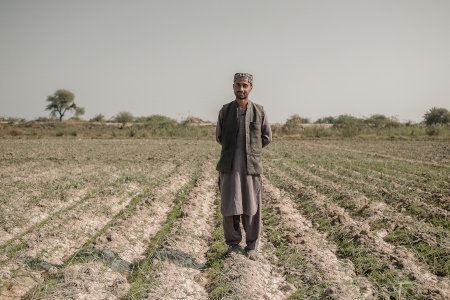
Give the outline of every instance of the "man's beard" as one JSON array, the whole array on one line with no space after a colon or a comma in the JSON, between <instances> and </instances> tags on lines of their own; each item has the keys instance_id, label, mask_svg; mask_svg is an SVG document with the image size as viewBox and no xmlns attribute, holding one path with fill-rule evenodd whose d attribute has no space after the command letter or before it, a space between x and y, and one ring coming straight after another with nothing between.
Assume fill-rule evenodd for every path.
<instances>
[{"instance_id":1,"label":"man's beard","mask_svg":"<svg viewBox=\"0 0 450 300\"><path fill-rule=\"evenodd\" d=\"M246 97L245 93L236 93L236 97L239 99L244 100L242 99L246 99Z\"/></svg>"}]
</instances>

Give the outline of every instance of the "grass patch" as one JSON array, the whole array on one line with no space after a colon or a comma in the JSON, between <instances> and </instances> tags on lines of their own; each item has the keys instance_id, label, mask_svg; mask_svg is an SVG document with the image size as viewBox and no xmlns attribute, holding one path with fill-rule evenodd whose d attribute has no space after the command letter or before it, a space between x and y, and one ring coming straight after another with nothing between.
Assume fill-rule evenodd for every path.
<instances>
[{"instance_id":1,"label":"grass patch","mask_svg":"<svg viewBox=\"0 0 450 300\"><path fill-rule=\"evenodd\" d=\"M327 284L318 282L322 276L317 271L310 268L307 260L297 248L295 244L291 243L286 239L285 235L292 231L290 229L282 226L277 218L271 203L267 203L263 208L263 228L267 239L276 249L274 253L278 260L276 263L282 266L284 271L283 274L287 281L295 286L296 290L288 299L322 299L326 296Z\"/></svg>"},{"instance_id":2,"label":"grass patch","mask_svg":"<svg viewBox=\"0 0 450 300\"><path fill-rule=\"evenodd\" d=\"M145 259L135 265L133 270L130 275L129 282L133 284L128 293L121 299L142 299L145 295L150 286L155 285L154 278L152 274L154 270L153 260L159 257L159 253L162 249L165 239L175 223L182 215L181 206L188 200L189 194L197 181L199 176L199 168L189 182L185 184L178 194L174 202L174 206L169 213L165 224L157 233L154 237L145 253Z\"/></svg>"},{"instance_id":3,"label":"grass patch","mask_svg":"<svg viewBox=\"0 0 450 300\"><path fill-rule=\"evenodd\" d=\"M319 230L327 233L327 239L337 246L337 257L344 259L349 259L355 266L355 271L357 275L364 276L372 283L380 297L390 297L394 299L398 297L406 297L406 299L422 299L411 279L401 274L401 272L394 267L392 262L379 255L359 241L357 237L344 226L336 224L332 226L333 222L332 216L323 213L318 208L314 207L314 200L309 194L304 191L298 190L289 183L284 181L276 174L269 169L270 181L276 186L282 190L288 191L298 206L301 212L314 221L319 225ZM402 286L399 296L399 286ZM302 208L307 206L308 210ZM320 223L316 222L321 219Z\"/></svg>"},{"instance_id":4,"label":"grass patch","mask_svg":"<svg viewBox=\"0 0 450 300\"><path fill-rule=\"evenodd\" d=\"M27 248L29 248L28 247L27 243L23 242L18 242L10 247L7 251L7 256L10 260L11 259L16 257L18 252Z\"/></svg>"},{"instance_id":5,"label":"grass patch","mask_svg":"<svg viewBox=\"0 0 450 300\"><path fill-rule=\"evenodd\" d=\"M63 264L56 275L46 280L41 284L39 284L33 289L28 292L24 299L33 299L34 297L45 298L45 295L57 285L52 281L54 280L59 281L64 279L61 274L64 269L71 265L82 262L86 262L88 260L88 256L82 254L85 253L92 252L92 243L100 236L116 223L118 219L122 218L123 219L128 215L133 213L140 200L152 189L161 183L172 174L169 171L169 173L153 182L141 193L134 197L127 206L112 218L106 225L87 240L87 242ZM115 180L122 183L124 183L124 177L122 176ZM103 188L101 188L102 192Z\"/></svg>"},{"instance_id":6,"label":"grass patch","mask_svg":"<svg viewBox=\"0 0 450 300\"><path fill-rule=\"evenodd\" d=\"M438 276L446 277L450 277L450 251L436 245L430 244L412 231L408 229L399 227L385 237L385 241L398 245L404 246L412 252L423 262L429 267L431 272Z\"/></svg>"},{"instance_id":7,"label":"grass patch","mask_svg":"<svg viewBox=\"0 0 450 300\"><path fill-rule=\"evenodd\" d=\"M221 200L219 191L217 188L215 201L216 209L216 213L215 228L212 237L212 243L206 254L207 258L207 264L210 269L210 281L206 288L209 294L209 298L213 300L218 299L222 299L225 297L229 297L233 295L233 288L224 272L224 264L228 247L224 241L223 227L221 209Z\"/></svg>"},{"instance_id":8,"label":"grass patch","mask_svg":"<svg viewBox=\"0 0 450 300\"><path fill-rule=\"evenodd\" d=\"M5 244L0 245L0 250L6 249L6 248L17 240L19 240L29 233L34 231L38 228L42 227L54 219L73 209L82 204L87 200L96 197L100 195L103 196L113 194L113 190L107 190L104 185L100 185L96 190L88 192L86 194L83 198L69 206L61 210L56 212L48 217L42 221L30 227L25 231L4 243ZM145 192L139 195L132 200L130 204L126 209L130 209L134 210L135 206L143 196ZM119 183L125 183L123 176L114 180L111 184L117 191L120 187ZM107 229L103 228L100 234L98 233L96 234L94 239L91 238L88 243L90 244L94 240ZM145 191L149 190L162 181L162 179L155 183ZM119 216L124 213L124 211L119 212ZM12 250L8 250L9 253L13 252ZM112 226L109 223L108 227ZM165 178L169 175L167 175L163 178ZM114 221L114 219L110 223Z\"/></svg>"}]
</instances>

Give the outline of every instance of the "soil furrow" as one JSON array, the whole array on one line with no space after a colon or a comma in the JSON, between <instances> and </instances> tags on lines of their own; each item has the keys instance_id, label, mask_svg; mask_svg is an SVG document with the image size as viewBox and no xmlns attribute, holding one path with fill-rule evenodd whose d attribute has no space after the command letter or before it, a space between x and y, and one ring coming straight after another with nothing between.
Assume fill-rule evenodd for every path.
<instances>
[{"instance_id":1,"label":"soil furrow","mask_svg":"<svg viewBox=\"0 0 450 300\"><path fill-rule=\"evenodd\" d=\"M25 281L29 284L24 284L23 288L12 286L8 286L8 294L20 293L22 295L39 282L42 282L43 278L48 271L47 269L40 270L40 272L36 272L25 265L23 259L29 257L32 262L38 260L57 267L65 263L71 256L78 249L95 233L111 220L112 216L119 214L129 203L133 198L132 194L137 194L139 190L135 183L126 183L115 187L119 194L107 195L100 198L91 198L84 201L81 205L77 206L61 215L57 216L16 241L10 246L6 248L6 252L12 253L5 258L6 263L1 269L2 281L9 282L14 271L15 266L21 266L22 272L19 279L15 279L17 286L21 286L21 281ZM174 165L161 168L160 176L164 177L168 173L172 172ZM39 280L29 282L28 276L33 276ZM3 288L2 293L7 293ZM19 245L21 247L16 250Z\"/></svg>"},{"instance_id":2,"label":"soil furrow","mask_svg":"<svg viewBox=\"0 0 450 300\"><path fill-rule=\"evenodd\" d=\"M387 184L398 190L408 190L412 193L417 194L428 201L429 200L435 201L437 203L439 200L443 202L446 208L450 203L450 194L447 193L448 191L444 189L438 189L431 192L426 190L423 190L419 187L413 186L413 182L399 179L394 176L378 172L373 171L373 175L366 173L361 173L360 170L355 170L342 166L336 166L337 170L349 175L355 177L367 180L374 183L376 186L378 182L379 183L385 185Z\"/></svg>"},{"instance_id":3,"label":"soil furrow","mask_svg":"<svg viewBox=\"0 0 450 300\"><path fill-rule=\"evenodd\" d=\"M7 198L0 206L2 213L2 222L0 222L0 226L8 233L8 237L4 236L0 236L0 243L5 242L16 235L24 232L32 225L40 222L57 211L65 208L80 200L94 188L100 185L95 178L91 179L83 176L77 176L70 174L66 174L63 176L53 180L42 179L46 175L41 175L40 180L31 183L27 180L17 179L21 185L14 183L9 184L1 182L5 186L15 186L17 190L8 189L8 196L2 196ZM104 175L108 174L105 170Z\"/></svg>"},{"instance_id":4,"label":"soil furrow","mask_svg":"<svg viewBox=\"0 0 450 300\"><path fill-rule=\"evenodd\" d=\"M174 204L172 200L176 197L178 190L187 183L192 174L192 169L186 165L181 165L173 175L168 178L164 184L151 191L151 193L138 203L134 212L130 215L125 215L123 219L120 219L94 242L95 247L99 249L108 249L115 252L123 259L132 263L138 262L144 258L143 255L148 245L149 241L159 230L162 226L167 218L167 214L172 208Z\"/></svg>"},{"instance_id":5,"label":"soil furrow","mask_svg":"<svg viewBox=\"0 0 450 300\"><path fill-rule=\"evenodd\" d=\"M373 156L375 157L386 158L399 161L402 161L414 164L420 164L432 166L442 168L450 168L450 165L437 163L426 161L417 160L409 159L404 158L390 155L377 153L375 152L364 151L353 149L349 149L345 147L342 147L334 145L329 145L310 143L305 143L313 146L324 147L339 150L367 155Z\"/></svg>"},{"instance_id":6,"label":"soil furrow","mask_svg":"<svg viewBox=\"0 0 450 300\"><path fill-rule=\"evenodd\" d=\"M19 239L33 230L37 227L41 227L47 223L52 219L57 218L62 214L75 208L91 198L104 198L119 191L122 185L126 182L132 182L136 185L141 185L144 183L155 179L155 175L146 176L145 180L133 178L129 176L125 173L120 175L116 174L100 174L97 173L91 177L96 177L103 175L103 178L108 178L108 181L102 180L94 180L89 183L91 189L86 192L82 198L79 197L75 199L71 198L61 204L58 200L50 199L41 199L32 205L22 205L20 210L15 214L21 214L27 220L30 216L28 211L33 211L36 209L42 209L40 218L43 220L37 223L31 219L28 223L25 231L12 237L6 242L0 246L1 250L10 244L15 240ZM158 163L152 166L169 172L173 165L169 163Z\"/></svg>"},{"instance_id":7,"label":"soil furrow","mask_svg":"<svg viewBox=\"0 0 450 300\"><path fill-rule=\"evenodd\" d=\"M444 241L449 240L448 233L431 225L428 220L423 219L408 215L408 206L402 204L397 204L393 207L389 204L383 202L370 199L363 195L352 195L346 192L350 188L340 187L337 185L333 187L333 191L347 196L354 200L358 208L355 212L351 212L352 216L358 219L363 219L372 226L382 223L390 226L384 226L377 234L381 237L385 236L392 231L392 229L400 228L412 231L417 238L419 238L431 246L444 249L448 253L450 253L450 243ZM364 190L369 187L375 190L379 190L378 186L371 187L367 182L361 181L338 174L326 169L320 168L322 172L326 172L332 175L333 178L337 179L341 182L347 182L352 186ZM442 209L437 212L430 209L430 206L423 209L431 216L435 217L443 213L445 214L444 218L448 218L450 215L447 210ZM384 197L394 198L396 196L400 201L408 198L404 196L392 195L386 192L382 193ZM412 203L418 207L422 207L423 203L416 200ZM326 186L331 184L319 177L323 181L319 184ZM399 213L397 208L401 206Z\"/></svg>"},{"instance_id":8,"label":"soil furrow","mask_svg":"<svg viewBox=\"0 0 450 300\"><path fill-rule=\"evenodd\" d=\"M14 180L5 180L4 175L0 181L0 185L7 188L2 189L1 195L0 208L2 212L0 219L0 245L26 232L33 226L45 220L50 216L57 214L59 210L64 210L78 202L86 198L86 195L92 194L99 186L108 184L104 182L100 182L99 178L109 178L111 173L105 170L109 167L99 171L99 166L92 165L91 168L82 168L72 165L61 168L61 166L42 166L42 162L32 170L28 170L29 174L22 176L13 171L11 176ZM94 177L90 175L86 176L83 174L90 174L96 167L98 176Z\"/></svg>"},{"instance_id":9,"label":"soil furrow","mask_svg":"<svg viewBox=\"0 0 450 300\"><path fill-rule=\"evenodd\" d=\"M355 273L353 264L348 260L340 260L335 253L336 247L328 242L323 234L318 233L316 229L313 228L312 223L299 213L292 199L289 198L288 194L284 194L277 188L271 184L265 184L265 191L267 204L272 216L277 219L279 223L276 229L282 236L287 244L287 252L294 253L301 256L302 261L306 263L305 269L300 276L304 281L311 280L311 283L324 286L324 290L321 296L331 299L372 299L374 290L371 284L364 277L358 276ZM291 257L285 258L286 264L284 267L287 273L292 272L299 271L298 268L289 269L289 264L292 264ZM311 288L311 286L299 288L307 290Z\"/></svg>"},{"instance_id":10,"label":"soil furrow","mask_svg":"<svg viewBox=\"0 0 450 300\"><path fill-rule=\"evenodd\" d=\"M14 226L12 231L17 233L14 235L9 235L9 238L4 240L4 244L0 245L0 249L12 239L16 239L31 231L35 227L45 224L49 219L57 216L62 213L72 209L81 204L88 199L99 195L113 192L107 187L113 187L123 181L121 177L113 176L108 173L101 174L96 173L93 180L87 179L83 181L90 182L82 189L71 190L70 187L63 186L41 193L46 196L39 196L31 203L24 203L18 200L9 210L14 210L13 215L9 216L8 224ZM161 164L157 164L153 167L160 168L166 168ZM104 181L95 178L107 178L109 182ZM24 222L17 222L16 218L20 218Z\"/></svg>"},{"instance_id":11,"label":"soil furrow","mask_svg":"<svg viewBox=\"0 0 450 300\"><path fill-rule=\"evenodd\" d=\"M430 166L407 163L400 161L389 160L373 157L368 157L365 155L352 152L340 152L336 151L332 148L320 147L316 147L309 149L308 145L301 143L297 144L289 142L288 147L277 150L278 155L271 154L275 160L280 159L280 151L281 157L292 158L304 164L309 163L324 164L328 167L332 168L336 165L343 165L352 168L362 169L368 171L381 171L385 174L391 174L395 177L395 181L406 178L411 185L415 187L419 186L423 189L427 191L433 192L435 185L444 191L448 189L448 183L450 179L448 169L437 168Z\"/></svg>"},{"instance_id":12,"label":"soil furrow","mask_svg":"<svg viewBox=\"0 0 450 300\"><path fill-rule=\"evenodd\" d=\"M293 292L295 288L283 277L282 270L270 262L275 260L273 251L265 251L260 253L259 258L255 261L249 259L241 253L224 260L220 272L221 282L215 283L217 289L213 291L212 299L250 299L254 300L265 299L272 299L276 300L287 299ZM260 249L273 249L273 246L265 238L261 238Z\"/></svg>"},{"instance_id":13,"label":"soil furrow","mask_svg":"<svg viewBox=\"0 0 450 300\"><path fill-rule=\"evenodd\" d=\"M448 142L444 141L432 141L434 142L426 141L393 141L379 140L374 143L373 141L369 140L364 141L360 140L336 140L331 143L343 147L354 148L361 150L391 155L394 153L399 156L412 159L419 159L422 161L429 161L437 163L444 163L448 162L450 158L448 149ZM316 144L330 143L330 141L324 141L316 140ZM420 153L416 150L420 148Z\"/></svg>"},{"instance_id":14,"label":"soil furrow","mask_svg":"<svg viewBox=\"0 0 450 300\"><path fill-rule=\"evenodd\" d=\"M213 140L187 139L18 139L2 141L0 159L0 270L0 299L187 299L450 299L449 167L448 141L324 140L278 140L264 151L265 169L263 203L263 224L259 260L249 260L243 253L226 258L215 166L220 148Z\"/></svg>"},{"instance_id":15,"label":"soil furrow","mask_svg":"<svg viewBox=\"0 0 450 300\"><path fill-rule=\"evenodd\" d=\"M426 184L418 184L417 180L416 178L412 179L407 179L373 170L359 168L356 170L351 170L363 174L369 178L378 178L381 180L388 180L394 185L398 185L409 188L415 191L420 194L423 194L425 198L429 195L438 192L448 195L450 195L450 186L438 187L434 185Z\"/></svg>"},{"instance_id":16,"label":"soil furrow","mask_svg":"<svg viewBox=\"0 0 450 300\"><path fill-rule=\"evenodd\" d=\"M446 233L436 229L444 225L450 213L446 210L402 195L377 186L372 186L365 182L360 182L316 165L313 169L318 173L327 175L322 177L294 166L290 165L290 173L307 179L320 191L331 195L337 199L345 199L345 208L355 208L351 210L352 216L360 219L364 218L374 223L382 221L378 219L387 219L394 229L398 224L411 225L421 223L421 236L431 238L427 239L432 243L436 244L436 239L440 239L447 236ZM369 193L369 198L365 194L369 189L373 189ZM376 199L370 199L372 194L376 194ZM429 236L435 231L434 237ZM429 224L422 224L424 220ZM325 179L330 177L333 181ZM375 200L380 198L382 201ZM396 212L400 209L401 213ZM406 214L411 213L413 216ZM362 189L362 193L358 192ZM339 184L335 183L336 180Z\"/></svg>"},{"instance_id":17,"label":"soil furrow","mask_svg":"<svg viewBox=\"0 0 450 300\"><path fill-rule=\"evenodd\" d=\"M430 299L447 299L450 286L447 279L435 275L422 267L420 262L415 259L413 254L408 251L403 247L396 247L384 241L370 230L370 226L365 222L357 221L351 218L347 211L338 205L326 200L326 197L317 192L314 188L305 186L296 180L289 177L277 170L269 167L269 173L281 180L286 187L290 187L300 197L305 197L298 201L306 201L307 206L312 206L308 209L315 209L317 212L309 212L304 209L301 211L309 213L310 217L315 218L321 222L319 218L325 219L326 223L337 228L329 227L328 229L327 238L339 242L349 242L356 243L362 252L364 247L374 256L384 260L388 260L393 272L398 273L400 277L406 276L410 277L418 293L431 294ZM341 255L348 256L355 264L354 252L349 255L341 250ZM332 231L337 229L341 232ZM382 290L377 292L384 293Z\"/></svg>"},{"instance_id":18,"label":"soil furrow","mask_svg":"<svg viewBox=\"0 0 450 300\"><path fill-rule=\"evenodd\" d=\"M210 274L210 280L207 287L210 299L286 299L290 297L295 289L294 285L288 282L283 275L283 268L277 266L276 248L266 237L264 224L259 248L260 252L257 261L249 260L242 252L231 257L225 257L225 252L227 248L224 241L220 209L220 194L216 201L218 215L216 222L216 228L214 232L214 242L208 253L208 263L211 267ZM243 241L240 246L244 249L245 243L245 232L241 224L241 231L243 235Z\"/></svg>"},{"instance_id":19,"label":"soil furrow","mask_svg":"<svg viewBox=\"0 0 450 300\"><path fill-rule=\"evenodd\" d=\"M25 250L12 252L14 245L7 248L6 251L10 252L12 257L8 260L6 264L1 266L1 272L7 274L13 270L17 266L24 265L24 259L28 257L35 258L56 266L62 265L66 259L88 239L95 232L101 229L111 218L115 214L125 207L132 198L128 193L136 193L133 187L124 187L124 191L128 189L127 193L123 193L107 198L107 201L96 198L89 199L79 206L69 211L61 218L56 218L43 226L26 235L21 238L21 243L25 243ZM18 281L27 276L26 266L21 277ZM25 293L26 289L21 289L20 292ZM36 276L36 272L32 272L32 276Z\"/></svg>"},{"instance_id":20,"label":"soil furrow","mask_svg":"<svg viewBox=\"0 0 450 300\"><path fill-rule=\"evenodd\" d=\"M155 188L138 203L134 211L125 213L123 217L117 220L101 235L93 243L94 248L90 249L85 253L73 257L73 262L67 265L61 272L62 277L52 289L43 296L55 299L64 299L72 294L76 294L87 299L96 299L105 298L112 299L124 296L130 290L130 285L127 280L129 273L142 259L150 241L166 222L168 212L172 209L174 204L173 200L180 188L184 186L192 174L191 168L186 165L182 165L161 185ZM94 257L97 252L100 256L111 255L112 259L107 262L104 258L103 262ZM42 298L39 295L36 299Z\"/></svg>"},{"instance_id":21,"label":"soil furrow","mask_svg":"<svg viewBox=\"0 0 450 300\"><path fill-rule=\"evenodd\" d=\"M166 237L162 249L158 250L153 261L154 267L154 280L148 290L146 297L148 299L208 299L208 295L205 289L205 285L208 279L206 271L206 256L213 226L215 209L213 208L215 196L216 174L213 175L213 170L212 163L209 162L202 167L204 171L189 195L187 200L182 207L182 218L176 221L170 232Z\"/></svg>"},{"instance_id":22,"label":"soil furrow","mask_svg":"<svg viewBox=\"0 0 450 300\"><path fill-rule=\"evenodd\" d=\"M51 279L27 294L26 299L45 299L49 297L53 299L65 299L71 295L76 294L87 299L97 299L102 297L111 298L121 297L127 294L131 286L127 280L130 274L139 270L149 243L165 224L169 212L174 204L173 199L178 197L176 193L188 186L186 182L195 169L192 165L197 164L198 156L202 155L203 151L199 151L193 159L187 160L177 168L172 177L166 178L165 171L154 172L159 182L166 182L155 189L146 197L142 196L119 213L101 230L99 234L95 235L65 263L62 269ZM95 248L90 247L95 244Z\"/></svg>"},{"instance_id":23,"label":"soil furrow","mask_svg":"<svg viewBox=\"0 0 450 300\"><path fill-rule=\"evenodd\" d=\"M423 180L423 175L428 173L422 173L422 176L409 173L403 173L391 168L389 169L383 169L383 171L371 169L372 167L370 163L364 162L363 163L353 160L341 160L340 157L333 157L324 166L324 168L335 168L339 170L346 170L345 173L357 172L353 174L359 174L365 178L384 181L389 181L389 183L396 187L409 189L416 192L420 195L424 195L425 198L436 193L449 194L450 188L449 186L441 176L434 178L432 182Z\"/></svg>"},{"instance_id":24,"label":"soil furrow","mask_svg":"<svg viewBox=\"0 0 450 300\"><path fill-rule=\"evenodd\" d=\"M321 177L302 171L300 173L308 178L313 178L314 184L318 190L323 191L337 202L346 203L350 201L351 205L344 205L352 217L363 221L371 226L372 230L380 237L394 246L405 246L409 252L414 254L417 260L427 265L428 270L437 276L449 277L450 271L450 241L448 232L442 228L448 228L448 211L436 208L417 199L411 200L407 197L398 194L395 190L391 192L383 189L382 197L375 193L375 198L382 201L366 198L364 194L359 194L358 189L369 193L371 198L374 194L368 190L372 188L379 189L364 182L360 182L350 179L350 184L346 184L347 178L327 169L315 166L316 171L327 176ZM339 184L323 179L329 178L340 183ZM382 202L386 199L388 203Z\"/></svg>"},{"instance_id":25,"label":"soil furrow","mask_svg":"<svg viewBox=\"0 0 450 300\"><path fill-rule=\"evenodd\" d=\"M448 210L450 207L450 202L444 200L447 198L442 195L436 194L426 193L427 198L423 198L423 193L415 189L413 191L411 187L403 187L398 184L388 181L379 179L376 181L380 184L368 185L368 182L335 172L326 166L325 167L314 164L309 164L308 169L317 173L324 174L325 177L333 180L341 182L344 184L348 184L362 192L365 193L369 192L372 196L376 196L394 200L400 202L407 203L411 203L412 193L415 197L420 196L420 199L414 199L414 201L421 200L428 200L426 201L420 201L425 205L424 209L434 214L448 214ZM373 190L366 191L369 187Z\"/></svg>"}]
</instances>

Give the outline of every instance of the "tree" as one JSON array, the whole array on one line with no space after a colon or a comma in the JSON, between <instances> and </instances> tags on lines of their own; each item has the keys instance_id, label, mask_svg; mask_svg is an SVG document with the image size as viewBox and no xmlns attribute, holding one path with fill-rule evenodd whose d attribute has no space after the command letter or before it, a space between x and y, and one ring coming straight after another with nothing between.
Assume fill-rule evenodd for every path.
<instances>
[{"instance_id":1,"label":"tree","mask_svg":"<svg viewBox=\"0 0 450 300\"><path fill-rule=\"evenodd\" d=\"M122 111L118 113L115 118L115 121L123 124L124 127L125 123L132 122L134 121L134 117L130 112L124 111Z\"/></svg>"},{"instance_id":2,"label":"tree","mask_svg":"<svg viewBox=\"0 0 450 300\"><path fill-rule=\"evenodd\" d=\"M443 108L432 107L430 110L425 113L423 117L427 125L440 124L450 124L450 113L447 109Z\"/></svg>"},{"instance_id":3,"label":"tree","mask_svg":"<svg viewBox=\"0 0 450 300\"><path fill-rule=\"evenodd\" d=\"M75 111L77 116L84 114L84 108L77 107L74 101L75 95L71 92L67 90L63 89L59 89L52 95L48 96L46 101L51 102L46 106L46 110L50 110L50 114L53 118L59 115L59 120L61 121L67 111Z\"/></svg>"}]
</instances>

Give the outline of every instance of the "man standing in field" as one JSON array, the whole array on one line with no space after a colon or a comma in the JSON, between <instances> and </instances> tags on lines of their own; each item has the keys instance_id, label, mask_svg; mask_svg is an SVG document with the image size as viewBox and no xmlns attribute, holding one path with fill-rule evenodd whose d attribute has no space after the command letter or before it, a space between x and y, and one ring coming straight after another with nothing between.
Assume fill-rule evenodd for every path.
<instances>
[{"instance_id":1,"label":"man standing in field","mask_svg":"<svg viewBox=\"0 0 450 300\"><path fill-rule=\"evenodd\" d=\"M266 114L263 107L249 100L249 96L253 86L253 75L246 73L235 73L233 87L236 98L235 100L223 106L219 113L216 131L216 141L222 145L221 156L216 168L219 173L219 186L221 194L221 211L223 218L224 237L228 248L227 255L231 256L241 251L239 244L242 239L240 224L241 218L246 236L246 243L245 252L250 259L256 259L258 254L257 250L260 238L261 228L262 182L261 175L263 171L261 156L263 147L267 146L272 140L272 134Z\"/></svg>"}]
</instances>

